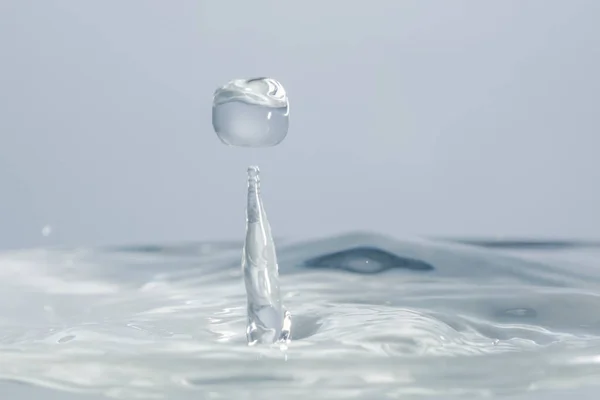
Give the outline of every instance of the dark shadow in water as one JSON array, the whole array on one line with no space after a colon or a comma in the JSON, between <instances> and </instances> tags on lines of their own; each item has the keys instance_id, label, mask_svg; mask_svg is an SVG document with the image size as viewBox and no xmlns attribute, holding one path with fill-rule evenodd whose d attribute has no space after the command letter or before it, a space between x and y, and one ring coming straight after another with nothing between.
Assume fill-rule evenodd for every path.
<instances>
[{"instance_id":1,"label":"dark shadow in water","mask_svg":"<svg viewBox=\"0 0 600 400\"><path fill-rule=\"evenodd\" d=\"M250 371L244 375L228 375L224 377L187 379L186 382L189 386L201 388L208 386L215 385L219 386L224 385L241 385L264 384L267 382L272 382L287 383L294 382L294 377L289 375L279 376L275 373L271 374L263 373L263 374Z\"/></svg>"},{"instance_id":2,"label":"dark shadow in water","mask_svg":"<svg viewBox=\"0 0 600 400\"><path fill-rule=\"evenodd\" d=\"M512 321L522 319L535 319L537 316L537 312L532 308L512 308L510 309L506 309L498 310L495 314L495 318L504 320L507 319Z\"/></svg>"},{"instance_id":3,"label":"dark shadow in water","mask_svg":"<svg viewBox=\"0 0 600 400\"><path fill-rule=\"evenodd\" d=\"M137 253L146 254L169 255L189 256L202 255L209 253L217 253L232 250L239 250L242 246L236 242L199 242L197 243L173 243L165 245L155 245L151 244L143 245L134 245L110 246L105 248L108 252L117 253Z\"/></svg>"},{"instance_id":4,"label":"dark shadow in water","mask_svg":"<svg viewBox=\"0 0 600 400\"><path fill-rule=\"evenodd\" d=\"M531 239L527 240L505 239L449 239L447 238L442 240L450 242L488 248L517 249L563 250L565 249L588 248L600 248L600 242L588 241L558 240L541 240Z\"/></svg>"},{"instance_id":5,"label":"dark shadow in water","mask_svg":"<svg viewBox=\"0 0 600 400\"><path fill-rule=\"evenodd\" d=\"M362 274L377 274L392 269L404 269L416 271L433 271L434 267L428 263L418 260L409 258L401 257L389 252L373 247L357 247L350 249L336 252L313 258L306 261L302 264L307 268L320 269L337 269Z\"/></svg>"}]
</instances>

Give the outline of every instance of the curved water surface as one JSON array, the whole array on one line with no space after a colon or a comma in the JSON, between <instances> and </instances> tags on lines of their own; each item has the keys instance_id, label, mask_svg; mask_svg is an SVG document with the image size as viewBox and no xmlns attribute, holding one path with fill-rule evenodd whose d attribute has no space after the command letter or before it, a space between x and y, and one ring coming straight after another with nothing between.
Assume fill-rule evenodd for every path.
<instances>
[{"instance_id":1,"label":"curved water surface","mask_svg":"<svg viewBox=\"0 0 600 400\"><path fill-rule=\"evenodd\" d=\"M37 249L0 254L0 376L6 388L18 382L49 390L126 399L141 398L185 399L212 398L306 398L308 392L314 398L405 398L526 394L592 385L600 381L600 272L593 255L574 263L546 254L506 254L485 248L438 241L397 239L371 234L353 234L299 243L278 243L282 293L294 320L293 341L285 352L276 347L248 348L245 338L245 295L240 266L241 243L213 243L92 249Z\"/></svg>"}]
</instances>

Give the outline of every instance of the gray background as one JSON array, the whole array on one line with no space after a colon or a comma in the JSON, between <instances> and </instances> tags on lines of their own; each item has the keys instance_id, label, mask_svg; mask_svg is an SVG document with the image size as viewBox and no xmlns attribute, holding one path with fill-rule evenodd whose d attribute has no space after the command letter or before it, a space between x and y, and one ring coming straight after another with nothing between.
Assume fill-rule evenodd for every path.
<instances>
[{"instance_id":1,"label":"gray background","mask_svg":"<svg viewBox=\"0 0 600 400\"><path fill-rule=\"evenodd\" d=\"M301 238L359 229L402 235L600 237L600 183L598 94L600 90L600 2L596 0L410 1L295 1L37 0L0 0L0 248L54 244L78 245L242 238L244 226L245 167L252 162L261 165L266 207L276 235ZM287 140L275 148L255 151L224 147L212 131L210 116L213 89L235 77L272 76L284 83L291 100L291 128ZM52 234L46 238L40 233L44 225L52 225Z\"/></svg>"}]
</instances>

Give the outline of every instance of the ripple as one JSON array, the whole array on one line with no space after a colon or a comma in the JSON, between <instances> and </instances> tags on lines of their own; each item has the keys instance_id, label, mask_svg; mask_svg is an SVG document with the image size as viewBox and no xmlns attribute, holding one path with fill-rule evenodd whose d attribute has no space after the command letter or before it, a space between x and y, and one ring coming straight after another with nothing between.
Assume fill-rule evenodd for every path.
<instances>
[{"instance_id":1,"label":"ripple","mask_svg":"<svg viewBox=\"0 0 600 400\"><path fill-rule=\"evenodd\" d=\"M590 267L579 270L562 265L510 256L492 250L424 241L399 241L374 235L353 235L283 246L281 257L281 284L287 305L294 315L293 339L287 350L276 347L249 348L245 344L245 296L239 268L239 252L233 244L211 245L142 246L116 249L36 250L0 254L0 353L0 389L14 387L16 382L73 393L104 395L113 398L162 398L166 399L275 397L306 398L307 388L315 388L327 398L451 397L508 395L593 385L600 381L600 288L597 271Z\"/></svg>"}]
</instances>

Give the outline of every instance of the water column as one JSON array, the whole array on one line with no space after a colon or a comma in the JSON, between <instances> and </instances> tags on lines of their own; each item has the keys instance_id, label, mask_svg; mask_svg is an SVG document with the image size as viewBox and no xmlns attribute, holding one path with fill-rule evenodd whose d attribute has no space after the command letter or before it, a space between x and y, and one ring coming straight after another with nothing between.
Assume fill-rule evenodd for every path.
<instances>
[{"instance_id":1,"label":"water column","mask_svg":"<svg viewBox=\"0 0 600 400\"><path fill-rule=\"evenodd\" d=\"M247 299L247 320L246 337L249 345L258 344L287 343L291 337L291 314L283 307L280 290L278 268L275 246L261 196L259 170L258 166L250 166L247 171L248 177L248 188L246 214L246 235L242 259L242 267ZM289 123L289 103L284 87L277 81L271 78L234 79L215 91L213 102L212 117L213 127L219 138L225 145L243 147L270 147L279 144L287 135Z\"/></svg>"}]
</instances>

